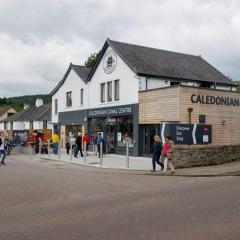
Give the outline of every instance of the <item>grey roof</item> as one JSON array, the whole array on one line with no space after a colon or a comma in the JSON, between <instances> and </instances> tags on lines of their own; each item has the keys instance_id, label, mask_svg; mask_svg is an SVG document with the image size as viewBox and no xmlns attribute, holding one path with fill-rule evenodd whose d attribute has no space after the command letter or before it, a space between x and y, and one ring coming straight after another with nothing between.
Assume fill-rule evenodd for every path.
<instances>
[{"instance_id":1,"label":"grey roof","mask_svg":"<svg viewBox=\"0 0 240 240\"><path fill-rule=\"evenodd\" d=\"M80 77L80 79L86 83L87 81L88 75L91 69L84 66L76 65L75 65L71 63L70 64L63 78L51 92L50 95L52 95L56 93L57 91L62 85L65 81L71 69L73 69L76 74Z\"/></svg>"},{"instance_id":2,"label":"grey roof","mask_svg":"<svg viewBox=\"0 0 240 240\"><path fill-rule=\"evenodd\" d=\"M5 107L0 107L0 116L1 116L6 113L9 109L13 108L14 110L14 107L10 106L3 106Z\"/></svg>"},{"instance_id":3,"label":"grey roof","mask_svg":"<svg viewBox=\"0 0 240 240\"><path fill-rule=\"evenodd\" d=\"M114 41L107 39L104 45L98 60L94 67L89 75L89 80L90 80L108 46L111 46L118 54L129 66L136 74L146 76L159 77L172 78L182 80L188 80L210 82L232 85L237 85L200 56L196 56L187 54L180 53L142 46L120 42Z\"/></svg>"},{"instance_id":4,"label":"grey roof","mask_svg":"<svg viewBox=\"0 0 240 240\"><path fill-rule=\"evenodd\" d=\"M2 122L6 122L23 121L51 121L51 108L52 110L51 104L46 104L37 108L36 106L31 107L26 109L11 116L3 120L2 121Z\"/></svg>"}]
</instances>

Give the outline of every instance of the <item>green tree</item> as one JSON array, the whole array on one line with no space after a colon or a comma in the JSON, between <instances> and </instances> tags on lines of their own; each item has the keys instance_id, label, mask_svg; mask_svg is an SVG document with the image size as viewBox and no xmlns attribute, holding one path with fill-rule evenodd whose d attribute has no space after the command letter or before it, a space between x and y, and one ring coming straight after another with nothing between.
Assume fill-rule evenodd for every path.
<instances>
[{"instance_id":1,"label":"green tree","mask_svg":"<svg viewBox=\"0 0 240 240\"><path fill-rule=\"evenodd\" d=\"M89 68L92 68L94 65L100 52L100 51L97 53L93 53L89 56L85 62L85 66Z\"/></svg>"}]
</instances>

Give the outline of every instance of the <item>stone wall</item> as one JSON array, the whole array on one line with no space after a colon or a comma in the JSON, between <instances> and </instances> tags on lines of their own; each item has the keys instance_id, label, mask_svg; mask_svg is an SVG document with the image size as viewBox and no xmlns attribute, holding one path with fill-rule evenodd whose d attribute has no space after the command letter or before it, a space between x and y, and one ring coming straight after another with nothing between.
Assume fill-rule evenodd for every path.
<instances>
[{"instance_id":1,"label":"stone wall","mask_svg":"<svg viewBox=\"0 0 240 240\"><path fill-rule=\"evenodd\" d=\"M237 160L240 160L240 145L223 145L219 146L215 145L188 145L190 146L182 145L175 145L175 149L173 162L174 166L178 168L198 166L214 165L219 164L225 163Z\"/></svg>"}]
</instances>

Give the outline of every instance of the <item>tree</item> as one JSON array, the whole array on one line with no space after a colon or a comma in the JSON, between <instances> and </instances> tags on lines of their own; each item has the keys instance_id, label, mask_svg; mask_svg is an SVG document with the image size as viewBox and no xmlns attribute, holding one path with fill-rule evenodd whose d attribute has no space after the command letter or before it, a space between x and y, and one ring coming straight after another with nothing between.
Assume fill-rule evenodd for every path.
<instances>
[{"instance_id":1,"label":"tree","mask_svg":"<svg viewBox=\"0 0 240 240\"><path fill-rule=\"evenodd\" d=\"M100 52L100 50L97 54L96 52L91 54L87 59L85 62L85 66L89 68L92 68L94 65Z\"/></svg>"}]
</instances>

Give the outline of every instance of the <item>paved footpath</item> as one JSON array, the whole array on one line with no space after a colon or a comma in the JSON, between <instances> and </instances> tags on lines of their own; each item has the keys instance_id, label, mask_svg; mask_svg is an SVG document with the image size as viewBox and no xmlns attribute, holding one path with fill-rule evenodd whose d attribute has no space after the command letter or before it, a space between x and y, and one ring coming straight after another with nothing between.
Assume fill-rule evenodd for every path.
<instances>
[{"instance_id":1,"label":"paved footpath","mask_svg":"<svg viewBox=\"0 0 240 240\"><path fill-rule=\"evenodd\" d=\"M104 155L102 166L100 163L100 159L95 155L91 153L86 158L78 156L78 158L74 158L73 156L67 154L62 150L60 155L49 154L51 156L45 155L41 155L41 159L42 158L48 160L52 160L59 161L67 163L77 164L91 167L111 169L126 170L140 170L145 172L149 174L150 170L152 169L152 165L151 158L141 157L129 157L129 168L126 168L126 156L112 154ZM240 160L231 163L213 166L200 167L177 169L175 175L180 176L205 176L228 175L235 175L240 176ZM157 175L162 174L158 165L157 167L157 172L152 174ZM36 155L34 156L39 157L40 155Z\"/></svg>"},{"instance_id":2,"label":"paved footpath","mask_svg":"<svg viewBox=\"0 0 240 240\"><path fill-rule=\"evenodd\" d=\"M12 155L7 160L7 166L0 166L0 191L1 195L0 208L0 240L98 240L205 240L240 240L240 180L239 176L189 177L148 175L148 171L132 171L96 168L56 161L45 160L37 157L22 155ZM239 167L238 162L234 162L235 167L228 165L223 166L229 171ZM218 167L209 167L210 172L215 172ZM199 172L199 168L187 170Z\"/></svg>"}]
</instances>

